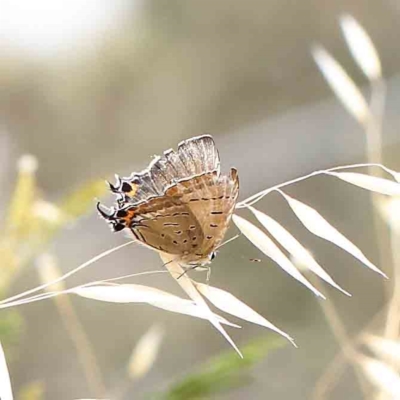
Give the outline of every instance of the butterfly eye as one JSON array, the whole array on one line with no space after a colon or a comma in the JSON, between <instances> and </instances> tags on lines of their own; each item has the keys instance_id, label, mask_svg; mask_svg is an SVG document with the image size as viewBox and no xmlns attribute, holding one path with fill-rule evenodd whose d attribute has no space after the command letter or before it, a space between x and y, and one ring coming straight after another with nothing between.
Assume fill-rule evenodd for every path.
<instances>
[{"instance_id":1,"label":"butterfly eye","mask_svg":"<svg viewBox=\"0 0 400 400\"><path fill-rule=\"evenodd\" d=\"M210 260L213 260L216 256L216 252L212 252L210 255Z\"/></svg>"}]
</instances>

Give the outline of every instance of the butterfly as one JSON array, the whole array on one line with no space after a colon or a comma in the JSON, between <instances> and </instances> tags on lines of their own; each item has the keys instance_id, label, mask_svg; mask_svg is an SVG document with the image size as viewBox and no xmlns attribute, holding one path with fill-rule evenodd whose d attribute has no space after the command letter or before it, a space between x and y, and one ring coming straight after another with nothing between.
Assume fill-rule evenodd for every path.
<instances>
[{"instance_id":1,"label":"butterfly","mask_svg":"<svg viewBox=\"0 0 400 400\"><path fill-rule=\"evenodd\" d=\"M221 175L219 154L212 137L208 135L203 135L180 142L176 152L172 149L165 151L161 157L156 157L145 170L125 178L118 177L115 184L108 183L111 191L117 196L116 206L110 209L98 203L97 208L101 216L110 224L114 231L129 230L140 243L157 251L173 255L175 261L186 267L207 266L215 256L215 251L221 243L228 228L236 203L239 191L239 182L237 170L232 167L229 175Z\"/></svg>"}]
</instances>

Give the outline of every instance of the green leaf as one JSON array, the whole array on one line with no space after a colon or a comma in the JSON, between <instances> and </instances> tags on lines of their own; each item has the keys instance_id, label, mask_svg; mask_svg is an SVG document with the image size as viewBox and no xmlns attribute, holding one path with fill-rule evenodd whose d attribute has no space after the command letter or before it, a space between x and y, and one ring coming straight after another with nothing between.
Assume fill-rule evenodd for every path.
<instances>
[{"instance_id":1,"label":"green leaf","mask_svg":"<svg viewBox=\"0 0 400 400\"><path fill-rule=\"evenodd\" d=\"M244 358L239 358L236 353L231 351L215 358L195 372L189 375L179 382L173 385L163 393L155 395L154 399L176 400L199 399L204 399L216 393L233 389L242 386L251 382L250 377L245 373L251 368L264 359L270 351L282 347L287 344L280 338L269 336L254 341L248 344L242 349Z\"/></svg>"}]
</instances>

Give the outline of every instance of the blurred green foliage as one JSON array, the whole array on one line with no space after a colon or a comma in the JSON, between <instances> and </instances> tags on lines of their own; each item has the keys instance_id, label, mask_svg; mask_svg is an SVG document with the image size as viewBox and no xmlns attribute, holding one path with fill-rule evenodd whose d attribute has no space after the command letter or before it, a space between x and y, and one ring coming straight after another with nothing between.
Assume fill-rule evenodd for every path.
<instances>
[{"instance_id":1,"label":"blurred green foliage","mask_svg":"<svg viewBox=\"0 0 400 400\"><path fill-rule=\"evenodd\" d=\"M33 381L24 386L20 391L17 397L17 400L41 400L44 398L44 394L45 388L44 383L40 381Z\"/></svg>"},{"instance_id":2,"label":"blurred green foliage","mask_svg":"<svg viewBox=\"0 0 400 400\"><path fill-rule=\"evenodd\" d=\"M39 189L36 180L36 173L37 161L33 156L24 156L20 159L17 179L14 190L9 202L4 226L0 235L0 290L1 298L5 298L8 290L16 276L39 255L45 251L57 233L85 214L92 211L94 207L94 199L105 194L107 189L103 181L98 180L87 183L69 193L57 203L48 202ZM12 358L13 350L20 340L24 325L23 319L18 310L5 309L0 311L0 339L7 351L8 359ZM39 400L43 398L44 388L43 383L35 381L27 384L20 393L18 399L23 400Z\"/></svg>"},{"instance_id":3,"label":"blurred green foliage","mask_svg":"<svg viewBox=\"0 0 400 400\"><path fill-rule=\"evenodd\" d=\"M19 343L19 340L24 327L24 322L20 314L17 310L11 309L7 309L5 310L1 310L0 327L0 336L3 346L10 350L10 347L12 350L14 346Z\"/></svg>"},{"instance_id":4,"label":"blurred green foliage","mask_svg":"<svg viewBox=\"0 0 400 400\"><path fill-rule=\"evenodd\" d=\"M163 393L157 394L151 399L176 400L193 400L210 398L213 395L233 389L251 383L251 377L248 373L248 370L264 359L268 355L270 351L283 347L287 343L282 339L272 335L253 341L241 348L244 358L242 359L233 351L226 352L208 362L204 366L200 367L198 371L188 375L179 382L174 384Z\"/></svg>"},{"instance_id":5,"label":"blurred green foliage","mask_svg":"<svg viewBox=\"0 0 400 400\"><path fill-rule=\"evenodd\" d=\"M14 191L10 199L3 233L0 237L0 258L1 262L0 277L0 290L6 292L16 272L20 272L22 268L39 254L44 251L56 234L61 230L85 214L93 210L95 198L103 196L106 192L107 188L103 181L95 180L87 183L69 193L57 203L53 203L46 200L37 186L35 174L35 168L30 168L20 167Z\"/></svg>"}]
</instances>

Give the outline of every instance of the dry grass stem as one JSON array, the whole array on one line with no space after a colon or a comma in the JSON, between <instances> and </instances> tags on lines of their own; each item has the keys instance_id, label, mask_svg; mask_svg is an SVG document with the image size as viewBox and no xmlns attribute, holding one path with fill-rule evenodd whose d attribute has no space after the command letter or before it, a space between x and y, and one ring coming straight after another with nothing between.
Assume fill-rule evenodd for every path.
<instances>
[{"instance_id":1,"label":"dry grass stem","mask_svg":"<svg viewBox=\"0 0 400 400\"><path fill-rule=\"evenodd\" d=\"M174 279L203 312L207 315L210 322L225 338L237 352L242 359L244 357L236 345L221 325L221 324L210 309L207 304L190 279L182 268L178 263L174 261L173 256L160 252L160 256L166 267L171 274Z\"/></svg>"},{"instance_id":2,"label":"dry grass stem","mask_svg":"<svg viewBox=\"0 0 400 400\"><path fill-rule=\"evenodd\" d=\"M76 313L70 299L66 296L54 296L55 303L61 317L62 322L74 346L91 394L96 397L103 397L106 392L106 388L102 378L102 374L91 343L87 336L83 326ZM44 254L39 259L37 264L39 275L43 284L51 282L57 282L46 288L58 292L65 290L63 283L60 279L61 274L55 261L54 257L48 254Z\"/></svg>"}]
</instances>

